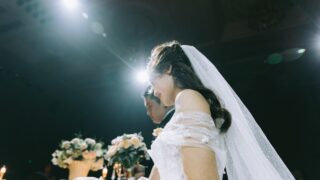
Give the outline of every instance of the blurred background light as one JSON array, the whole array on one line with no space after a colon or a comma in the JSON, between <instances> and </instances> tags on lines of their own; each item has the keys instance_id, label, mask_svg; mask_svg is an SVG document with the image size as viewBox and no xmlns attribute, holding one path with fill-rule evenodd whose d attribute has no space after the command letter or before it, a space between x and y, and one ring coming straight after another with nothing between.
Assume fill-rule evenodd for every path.
<instances>
[{"instance_id":1,"label":"blurred background light","mask_svg":"<svg viewBox=\"0 0 320 180\"><path fill-rule=\"evenodd\" d=\"M74 10L78 8L79 6L79 1L77 0L62 0L62 3L65 8L69 10Z\"/></svg>"},{"instance_id":2,"label":"blurred background light","mask_svg":"<svg viewBox=\"0 0 320 180\"><path fill-rule=\"evenodd\" d=\"M82 13L83 18L88 19L89 18L88 14L84 13Z\"/></svg>"},{"instance_id":3,"label":"blurred background light","mask_svg":"<svg viewBox=\"0 0 320 180\"><path fill-rule=\"evenodd\" d=\"M99 34L103 34L104 32L104 28L102 24L98 22L95 22L91 23L91 28L94 33Z\"/></svg>"}]
</instances>

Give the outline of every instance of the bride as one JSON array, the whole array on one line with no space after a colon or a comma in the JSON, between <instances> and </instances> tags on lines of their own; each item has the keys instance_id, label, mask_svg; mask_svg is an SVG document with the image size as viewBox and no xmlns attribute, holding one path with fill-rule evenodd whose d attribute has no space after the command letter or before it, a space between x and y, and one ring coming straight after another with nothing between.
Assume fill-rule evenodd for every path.
<instances>
[{"instance_id":1,"label":"bride","mask_svg":"<svg viewBox=\"0 0 320 180\"><path fill-rule=\"evenodd\" d=\"M247 109L226 81L210 61L193 46L180 45L177 41L173 41L156 46L151 53L151 58L147 68L150 76L149 79L155 94L167 106L175 105L175 114L165 127L162 132L153 143L149 153L155 164L149 177L150 180L221 180L226 169L229 180L289 180L294 179L292 175L275 151Z\"/></svg>"}]
</instances>

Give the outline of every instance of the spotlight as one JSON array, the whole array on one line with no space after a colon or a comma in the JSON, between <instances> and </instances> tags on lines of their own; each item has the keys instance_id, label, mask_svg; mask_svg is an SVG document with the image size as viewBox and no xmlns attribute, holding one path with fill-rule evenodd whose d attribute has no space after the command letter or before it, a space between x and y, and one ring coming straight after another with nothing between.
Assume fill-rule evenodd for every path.
<instances>
[{"instance_id":1,"label":"spotlight","mask_svg":"<svg viewBox=\"0 0 320 180\"><path fill-rule=\"evenodd\" d=\"M299 59L303 56L306 51L306 49L302 48L290 48L292 49L288 49L282 52L282 54L284 58L283 60L286 62L295 61Z\"/></svg>"},{"instance_id":2,"label":"spotlight","mask_svg":"<svg viewBox=\"0 0 320 180\"><path fill-rule=\"evenodd\" d=\"M79 4L78 5L78 0L62 0L62 2L65 7L66 8L70 10L73 10L77 8Z\"/></svg>"},{"instance_id":3,"label":"spotlight","mask_svg":"<svg viewBox=\"0 0 320 180\"><path fill-rule=\"evenodd\" d=\"M136 77L139 82L144 83L148 81L149 80L148 75L148 73L144 70L142 70L138 72L137 73Z\"/></svg>"},{"instance_id":4,"label":"spotlight","mask_svg":"<svg viewBox=\"0 0 320 180\"><path fill-rule=\"evenodd\" d=\"M297 52L298 54L302 54L307 50L305 49L298 49Z\"/></svg>"},{"instance_id":5,"label":"spotlight","mask_svg":"<svg viewBox=\"0 0 320 180\"><path fill-rule=\"evenodd\" d=\"M291 48L286 50L279 53L274 53L268 56L267 60L265 61L266 63L274 65L277 64L284 62L288 62L297 60L301 58L304 54L306 51L306 49L302 48Z\"/></svg>"}]
</instances>

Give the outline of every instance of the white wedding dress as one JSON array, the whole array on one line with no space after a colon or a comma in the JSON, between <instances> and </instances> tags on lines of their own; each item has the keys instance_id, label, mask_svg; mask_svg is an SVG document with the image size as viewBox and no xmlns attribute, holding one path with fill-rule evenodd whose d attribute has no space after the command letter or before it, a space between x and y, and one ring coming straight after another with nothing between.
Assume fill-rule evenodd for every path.
<instances>
[{"instance_id":1,"label":"white wedding dress","mask_svg":"<svg viewBox=\"0 0 320 180\"><path fill-rule=\"evenodd\" d=\"M209 114L202 112L179 112L174 114L171 120L166 125L161 133L152 144L149 153L157 168L161 178L161 180L185 180L187 179L183 168L180 150L181 147L185 146L203 148L211 150L215 153L216 160L219 179L222 180L223 175L227 160L224 139L224 135L219 133L219 131L216 127L212 118Z\"/></svg>"}]
</instances>

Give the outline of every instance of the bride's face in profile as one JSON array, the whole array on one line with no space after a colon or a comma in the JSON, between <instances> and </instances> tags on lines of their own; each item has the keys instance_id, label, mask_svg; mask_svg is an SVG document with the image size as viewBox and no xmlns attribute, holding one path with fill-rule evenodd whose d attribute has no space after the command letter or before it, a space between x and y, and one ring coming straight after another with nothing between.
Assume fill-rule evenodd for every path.
<instances>
[{"instance_id":1,"label":"bride's face in profile","mask_svg":"<svg viewBox=\"0 0 320 180\"><path fill-rule=\"evenodd\" d=\"M162 74L158 73L152 73L150 77L150 82L154 90L154 95L160 99L162 103L166 106L170 106L174 105L175 95L175 88L174 81L172 75L170 75L170 71L168 69L168 71Z\"/></svg>"}]
</instances>

